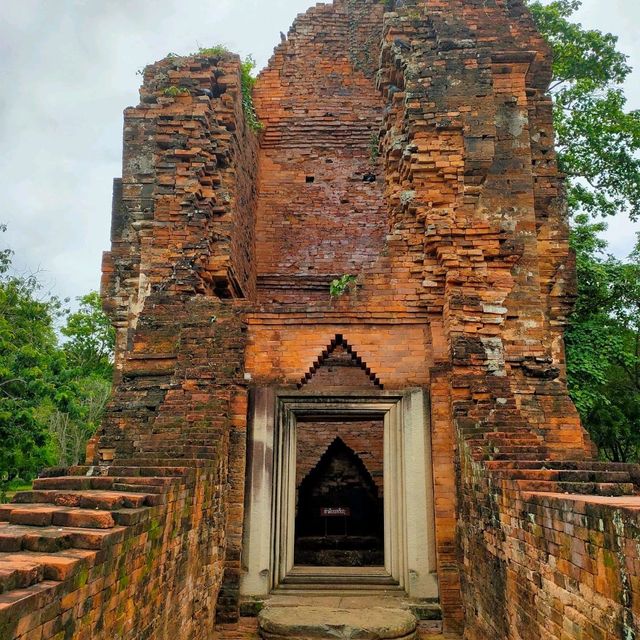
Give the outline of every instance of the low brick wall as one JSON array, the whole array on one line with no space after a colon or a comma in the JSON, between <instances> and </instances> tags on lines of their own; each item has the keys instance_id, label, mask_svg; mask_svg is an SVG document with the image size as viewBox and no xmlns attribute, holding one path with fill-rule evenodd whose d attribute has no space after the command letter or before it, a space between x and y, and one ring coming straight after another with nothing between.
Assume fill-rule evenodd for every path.
<instances>
[{"instance_id":1,"label":"low brick wall","mask_svg":"<svg viewBox=\"0 0 640 640\"><path fill-rule=\"evenodd\" d=\"M462 556L463 594L466 611L465 640L528 640L578 638L582 640L635 640L640 625L640 496L613 497L528 491L522 491L517 480L502 478L494 471L463 456L460 479L461 483L459 523Z\"/></svg>"},{"instance_id":2,"label":"low brick wall","mask_svg":"<svg viewBox=\"0 0 640 640\"><path fill-rule=\"evenodd\" d=\"M0 637L4 640L125 640L146 638L204 640L210 638L214 628L215 608L224 568L224 532L221 496L220 465L199 462L196 469L181 469L182 477L172 478L166 491L153 497L156 506L101 511L77 509L66 512L70 521L91 518L93 528L80 530L72 528L17 527L17 515L11 516L9 510L21 505L6 506L0 521L0 551L13 551L18 586L31 582L30 586L11 590L0 596ZM152 469L117 469L147 483L139 476L153 473ZM75 485L85 477L53 478L57 486ZM38 505L41 515L54 509L54 523L61 506ZM110 478L91 478L95 487ZM99 512L105 521L99 525L94 516ZM32 505L27 506L31 516L36 511ZM83 494L95 497L95 490ZM172 474L167 468L159 473Z\"/></svg>"}]
</instances>

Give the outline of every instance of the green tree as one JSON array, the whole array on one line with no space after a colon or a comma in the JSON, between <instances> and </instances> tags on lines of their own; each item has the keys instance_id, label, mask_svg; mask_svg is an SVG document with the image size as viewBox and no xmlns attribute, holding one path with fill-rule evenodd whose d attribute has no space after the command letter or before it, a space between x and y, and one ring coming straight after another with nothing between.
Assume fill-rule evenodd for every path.
<instances>
[{"instance_id":1,"label":"green tree","mask_svg":"<svg viewBox=\"0 0 640 640\"><path fill-rule=\"evenodd\" d=\"M528 3L539 29L552 48L554 57L551 91L555 103L554 115L560 168L568 176L568 200L571 213L584 212L598 216L625 214L635 221L640 215L640 111L625 110L627 102L622 85L632 71L626 56L617 49L618 38L614 35L584 28L570 19L572 15L582 4L579 0L557 0L545 5L538 0Z\"/></svg>"},{"instance_id":2,"label":"green tree","mask_svg":"<svg viewBox=\"0 0 640 640\"><path fill-rule=\"evenodd\" d=\"M566 336L570 388L579 411L595 442L606 457L616 461L630 461L640 457L640 245L628 261L622 261L606 254L606 243L598 236L604 229L604 223L593 223L583 213L575 218L572 240L577 259L578 285L578 298Z\"/></svg>"},{"instance_id":3,"label":"green tree","mask_svg":"<svg viewBox=\"0 0 640 640\"><path fill-rule=\"evenodd\" d=\"M61 348L66 358L68 379L66 383L67 402L64 408L49 405L46 415L51 439L56 455L56 463L62 466L75 465L83 460L87 442L92 437L99 425L111 391L115 337L115 331L102 308L100 296L96 291L78 298L79 309L69 315L60 333L66 338Z\"/></svg>"},{"instance_id":4,"label":"green tree","mask_svg":"<svg viewBox=\"0 0 640 640\"><path fill-rule=\"evenodd\" d=\"M58 350L54 324L61 312L61 304L57 298L41 297L41 289L35 276L19 276L11 273L12 252L4 248L0 253L0 484L20 478L28 479L52 459L46 426L39 418L39 413L44 403L55 403L59 389L58 380L65 367L64 355Z\"/></svg>"},{"instance_id":5,"label":"green tree","mask_svg":"<svg viewBox=\"0 0 640 640\"><path fill-rule=\"evenodd\" d=\"M43 415L47 422L49 435L54 454L54 461L56 465L63 466L78 465L84 461L87 443L94 434L99 426L111 392L111 383L98 374L78 379L74 379L71 385L73 391L71 399L64 411L52 405L45 408Z\"/></svg>"},{"instance_id":6,"label":"green tree","mask_svg":"<svg viewBox=\"0 0 640 640\"><path fill-rule=\"evenodd\" d=\"M537 0L529 2L535 21L554 52L552 93L559 167L566 174L569 211L572 221L572 245L577 257L578 296L566 335L568 370L570 391L585 424L603 455L612 460L623 461L638 459L640 454L640 245L626 262L607 255L607 243L600 238L607 224L593 220L614 215L625 215L636 221L640 214L640 111L628 111L622 85L631 72L627 57L617 49L617 37L597 30L585 29L570 19L582 3L578 0L558 0L545 4Z\"/></svg>"},{"instance_id":7,"label":"green tree","mask_svg":"<svg viewBox=\"0 0 640 640\"><path fill-rule=\"evenodd\" d=\"M80 305L78 311L69 315L65 326L60 331L67 339L64 344L64 350L70 365L77 368L79 373L84 376L98 375L111 382L112 374L112 364L115 342L115 332L109 319L103 311L99 294L95 291L90 293L78 299Z\"/></svg>"},{"instance_id":8,"label":"green tree","mask_svg":"<svg viewBox=\"0 0 640 640\"><path fill-rule=\"evenodd\" d=\"M92 436L100 422L111 388L114 332L101 308L98 293L91 293L80 299L80 308L74 313L67 313L61 300L44 292L36 276L16 274L12 269L12 250L0 248L0 497L10 484L29 481L45 466L53 464L76 464L82 460L87 440ZM62 345L55 329L63 321L61 332L65 340ZM0 224L0 232L6 228Z\"/></svg>"}]
</instances>

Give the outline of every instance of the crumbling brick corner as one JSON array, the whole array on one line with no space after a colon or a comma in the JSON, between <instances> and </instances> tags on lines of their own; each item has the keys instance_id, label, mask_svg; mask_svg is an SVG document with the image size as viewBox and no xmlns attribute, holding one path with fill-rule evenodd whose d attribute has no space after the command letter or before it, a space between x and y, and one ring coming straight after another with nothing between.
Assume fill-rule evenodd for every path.
<instances>
[{"instance_id":1,"label":"crumbling brick corner","mask_svg":"<svg viewBox=\"0 0 640 640\"><path fill-rule=\"evenodd\" d=\"M224 576L236 571L240 532L230 504L242 503L244 471L239 463L230 468L229 460L244 460L242 434L246 419L246 383L243 377L246 299L254 295L256 275L251 259L254 249L257 158L257 138L244 121L239 56L224 54L217 56L169 57L145 69L140 105L125 111L123 178L115 181L111 249L104 257L102 292L105 306L117 330L115 389L102 427L90 448L89 467L53 471L1 512L0 551L17 553L9 588L26 587L0 603L1 638L143 638L211 638ZM34 535L27 538L23 525L33 527Z\"/></svg>"}]
</instances>

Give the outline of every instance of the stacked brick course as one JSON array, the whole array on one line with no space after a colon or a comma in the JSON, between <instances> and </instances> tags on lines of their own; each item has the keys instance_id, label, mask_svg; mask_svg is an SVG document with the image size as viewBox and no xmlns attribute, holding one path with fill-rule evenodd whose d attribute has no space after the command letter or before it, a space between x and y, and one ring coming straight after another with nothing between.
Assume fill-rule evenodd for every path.
<instances>
[{"instance_id":1,"label":"stacked brick course","mask_svg":"<svg viewBox=\"0 0 640 640\"><path fill-rule=\"evenodd\" d=\"M42 640L70 638L96 640L119 638L174 638L178 624L185 638L209 639L214 627L217 590L224 567L224 511L220 499L223 464L219 457L196 467L111 467L107 476L88 476L89 468L72 468L68 476L37 479L33 491L21 494L15 504L0 506L0 593L0 635L3 639Z\"/></svg>"},{"instance_id":2,"label":"stacked brick course","mask_svg":"<svg viewBox=\"0 0 640 640\"><path fill-rule=\"evenodd\" d=\"M640 467L590 462L559 463L495 462L478 465L467 452L462 462L460 527L467 623L464 637L473 640L568 638L603 640L636 638L640 627L640 567L638 559L638 543L640 532L640 500L637 496Z\"/></svg>"},{"instance_id":3,"label":"stacked brick course","mask_svg":"<svg viewBox=\"0 0 640 640\"><path fill-rule=\"evenodd\" d=\"M212 638L216 615L226 637L253 637L255 624L238 621L244 509L248 385L315 391L426 388L430 394L438 580L445 630L464 632L468 640L633 640L640 629L639 473L635 468L591 463L593 449L567 392L562 332L572 303L574 268L569 251L562 187L555 160L549 86L550 56L521 0L336 0L301 15L256 83L255 106L265 128L258 138L244 123L238 56L170 57L146 68L139 106L126 110L123 177L115 183L111 250L104 258L103 299L117 330L116 387L103 427L91 448L88 467L58 472L0 511L0 636L25 640L100 638ZM357 423L344 438L377 480L382 467L379 425ZM341 429L322 421L301 424L300 475L313 465ZM329 297L329 282L347 273L358 278L343 296Z\"/></svg>"}]
</instances>

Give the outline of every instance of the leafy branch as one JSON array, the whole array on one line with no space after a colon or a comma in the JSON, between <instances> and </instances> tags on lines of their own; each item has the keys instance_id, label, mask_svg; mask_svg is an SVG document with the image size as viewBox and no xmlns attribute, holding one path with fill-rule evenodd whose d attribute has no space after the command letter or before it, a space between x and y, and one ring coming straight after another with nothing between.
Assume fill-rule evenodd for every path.
<instances>
[{"instance_id":1,"label":"leafy branch","mask_svg":"<svg viewBox=\"0 0 640 640\"><path fill-rule=\"evenodd\" d=\"M260 121L257 115L253 98L253 90L256 83L256 79L253 73L256 67L256 62L252 56L248 55L242 62L240 67L241 75L241 83L243 107L246 121L250 129L256 133L260 133L264 129L264 125Z\"/></svg>"},{"instance_id":2,"label":"leafy branch","mask_svg":"<svg viewBox=\"0 0 640 640\"><path fill-rule=\"evenodd\" d=\"M528 3L538 27L554 53L553 78L550 91L554 99L554 122L556 131L559 167L568 177L568 201L571 214L586 212L593 216L627 215L633 220L640 218L640 111L628 111L626 98L622 86L632 70L625 55L617 49L618 38L611 34L585 28L569 19L582 4L580 0L556 0L548 4L535 0Z\"/></svg>"},{"instance_id":3,"label":"leafy branch","mask_svg":"<svg viewBox=\"0 0 640 640\"><path fill-rule=\"evenodd\" d=\"M348 291L354 289L356 285L357 277L346 273L339 278L333 280L330 284L330 297L335 298L342 296Z\"/></svg>"}]
</instances>

